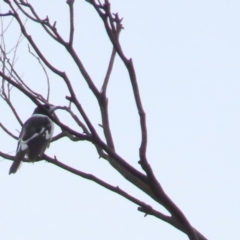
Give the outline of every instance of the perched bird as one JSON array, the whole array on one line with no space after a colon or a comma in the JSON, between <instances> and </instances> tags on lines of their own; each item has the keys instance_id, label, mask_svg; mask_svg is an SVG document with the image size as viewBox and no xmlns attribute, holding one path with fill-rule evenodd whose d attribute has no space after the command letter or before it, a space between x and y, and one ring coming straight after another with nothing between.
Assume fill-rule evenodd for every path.
<instances>
[{"instance_id":1,"label":"perched bird","mask_svg":"<svg viewBox=\"0 0 240 240\"><path fill-rule=\"evenodd\" d=\"M34 161L45 152L46 148L49 147L51 139L53 134L54 126L53 121L47 116L52 114L55 110L62 107L50 105L45 104L37 107L34 111L31 117L23 124L22 129L20 133L15 159L9 171L9 174L16 173L17 169L19 168L20 164L23 159L25 155L29 161Z\"/></svg>"}]
</instances>

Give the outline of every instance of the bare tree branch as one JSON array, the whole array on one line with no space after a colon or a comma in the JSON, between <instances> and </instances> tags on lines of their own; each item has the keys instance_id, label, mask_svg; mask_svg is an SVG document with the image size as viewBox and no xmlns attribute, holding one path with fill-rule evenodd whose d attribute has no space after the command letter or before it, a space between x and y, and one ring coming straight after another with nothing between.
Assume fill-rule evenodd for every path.
<instances>
[{"instance_id":1,"label":"bare tree branch","mask_svg":"<svg viewBox=\"0 0 240 240\"><path fill-rule=\"evenodd\" d=\"M8 13L0 13L0 17L13 16L13 14L10 10Z\"/></svg>"},{"instance_id":2,"label":"bare tree branch","mask_svg":"<svg viewBox=\"0 0 240 240\"><path fill-rule=\"evenodd\" d=\"M74 31L74 10L73 6L74 4L74 0L67 0L67 4L69 5L70 19L70 33L69 40L69 44L72 48L73 43Z\"/></svg>"},{"instance_id":3,"label":"bare tree branch","mask_svg":"<svg viewBox=\"0 0 240 240\"><path fill-rule=\"evenodd\" d=\"M101 94L104 95L106 95L107 86L110 78L111 73L113 68L114 60L116 55L116 51L115 48L113 48L111 56L109 63L109 64L106 74L101 90Z\"/></svg>"},{"instance_id":4,"label":"bare tree branch","mask_svg":"<svg viewBox=\"0 0 240 240\"><path fill-rule=\"evenodd\" d=\"M91 135L89 131L82 121L78 118L76 114L74 114L74 113L71 109L70 107L65 107L64 109L68 112L78 125L78 126L82 128L83 132L88 135Z\"/></svg>"},{"instance_id":5,"label":"bare tree branch","mask_svg":"<svg viewBox=\"0 0 240 240\"><path fill-rule=\"evenodd\" d=\"M56 157L52 158L45 154L44 154L43 158L39 159L39 161L44 160L57 166L67 171L86 179L90 180L111 191L118 194L123 197L127 199L133 203L139 206L138 209L140 212L144 212L147 215L151 215L164 221L168 223L174 227L186 233L182 226L178 224L178 221L177 221L171 217L164 214L154 209L149 205L132 196L120 188L121 187L111 185L91 174L86 173L71 167L59 161ZM0 152L0 156L6 159L13 160L14 160L14 156L13 156ZM199 240L208 240L196 230L200 237ZM24 162L30 162L26 159L24 159Z\"/></svg>"},{"instance_id":6,"label":"bare tree branch","mask_svg":"<svg viewBox=\"0 0 240 240\"><path fill-rule=\"evenodd\" d=\"M106 74L103 84L101 92L101 100L100 104L102 121L102 125L104 133L107 143L113 150L115 149L113 140L110 128L108 112L108 100L106 96L106 92L108 83L109 81L113 66L115 57L116 56L116 52L115 48L113 48L107 71Z\"/></svg>"},{"instance_id":7,"label":"bare tree branch","mask_svg":"<svg viewBox=\"0 0 240 240\"><path fill-rule=\"evenodd\" d=\"M41 24L44 29L55 41L59 41L57 37L55 35L51 25L50 25L48 17L47 17L44 19L40 19L40 18L35 11L31 4L28 3L22 0L20 0L20 4L16 1L14 1L17 6L21 11L24 15L33 21L37 23ZM33 17L25 11L22 7L23 6L29 8L34 17Z\"/></svg>"},{"instance_id":8,"label":"bare tree branch","mask_svg":"<svg viewBox=\"0 0 240 240\"><path fill-rule=\"evenodd\" d=\"M52 138L51 141L52 142L56 141L66 136L62 131L61 133L60 133Z\"/></svg>"}]
</instances>

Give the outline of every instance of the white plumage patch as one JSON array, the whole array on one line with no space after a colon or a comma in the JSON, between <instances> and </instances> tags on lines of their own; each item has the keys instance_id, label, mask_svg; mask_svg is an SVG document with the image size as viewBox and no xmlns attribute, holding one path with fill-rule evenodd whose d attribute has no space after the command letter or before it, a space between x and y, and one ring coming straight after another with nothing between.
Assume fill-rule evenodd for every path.
<instances>
[{"instance_id":1,"label":"white plumage patch","mask_svg":"<svg viewBox=\"0 0 240 240\"><path fill-rule=\"evenodd\" d=\"M54 124L51 120L51 130L49 136L50 134L50 140L52 138L54 130Z\"/></svg>"},{"instance_id":2,"label":"white plumage patch","mask_svg":"<svg viewBox=\"0 0 240 240\"><path fill-rule=\"evenodd\" d=\"M25 151L28 147L29 146L25 143L21 143L20 146L21 151Z\"/></svg>"},{"instance_id":3,"label":"white plumage patch","mask_svg":"<svg viewBox=\"0 0 240 240\"><path fill-rule=\"evenodd\" d=\"M51 138L51 135L48 130L45 132L45 139L48 140Z\"/></svg>"}]
</instances>

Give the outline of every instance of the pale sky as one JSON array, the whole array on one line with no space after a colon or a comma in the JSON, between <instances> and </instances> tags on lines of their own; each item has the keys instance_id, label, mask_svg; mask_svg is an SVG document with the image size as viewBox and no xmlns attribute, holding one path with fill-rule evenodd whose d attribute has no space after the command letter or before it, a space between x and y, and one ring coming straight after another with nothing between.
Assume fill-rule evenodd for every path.
<instances>
[{"instance_id":1,"label":"pale sky","mask_svg":"<svg viewBox=\"0 0 240 240\"><path fill-rule=\"evenodd\" d=\"M122 47L127 57L133 59L135 66L144 108L146 112L149 138L147 156L156 175L166 192L184 213L192 225L210 240L239 240L240 192L239 184L240 161L239 145L240 141L240 30L240 1L202 1L198 0L166 1L128 1L112 0L112 7L123 19L124 29L121 34ZM144 240L148 239L177 240L189 239L186 235L169 225L151 216L144 217L131 202L93 183L43 161L35 164L24 163L16 174L9 176L10 161L1 159L0 178L1 201L0 208L0 240L79 240ZM138 118L127 73L121 61L117 57L108 90L110 121L117 152L131 164L139 169L138 160L138 149L140 141L140 131ZM111 46L105 32L101 21L94 9L83 0L78 0L75 4L76 36L74 42L75 48L98 88L100 88L111 52ZM56 155L60 161L85 172L92 173L113 185L118 186L161 211L166 212L148 197L129 183L104 160L99 159L94 148L85 142L73 143L66 139L62 139L58 142L52 144L46 153L52 157ZM40 28L27 21L26 25L29 31L44 53L54 65L68 74L87 113L100 133L100 116L98 112L96 102L72 61L60 46L44 35ZM24 39L19 47L17 67L19 73L31 87L46 96L46 78L36 60L28 52L27 43ZM68 7L64 1L54 0L31 1L43 19L47 14L51 22L57 21L57 28L64 38L68 38ZM67 92L62 80L49 72L51 83L51 104L66 105L65 96ZM26 98L16 90L12 90L12 99L23 121L30 117L35 106ZM1 99L0 104L2 112L0 122L5 124L17 136L20 126ZM1 144L0 151L14 155L17 142L10 139L0 130ZM6 46L10 49L15 42L19 29L16 24L12 24L6 35ZM67 125L73 123L60 109L57 114ZM7 5L2 1L0 6L3 13L8 11ZM55 135L60 131L56 126Z\"/></svg>"}]
</instances>

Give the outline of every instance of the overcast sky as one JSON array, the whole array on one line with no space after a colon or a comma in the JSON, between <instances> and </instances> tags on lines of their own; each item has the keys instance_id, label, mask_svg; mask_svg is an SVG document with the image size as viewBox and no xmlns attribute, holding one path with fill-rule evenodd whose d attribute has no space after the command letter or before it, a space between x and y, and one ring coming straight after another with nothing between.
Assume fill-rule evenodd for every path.
<instances>
[{"instance_id":1,"label":"overcast sky","mask_svg":"<svg viewBox=\"0 0 240 240\"><path fill-rule=\"evenodd\" d=\"M240 1L202 1L198 0L166 1L128 1L112 0L112 7L123 19L124 29L121 34L122 47L128 58L132 58L134 62L144 107L146 112L149 137L147 155L156 175L166 192L185 214L193 226L210 240L239 240L240 190L239 186L240 158L239 146L240 142L240 28ZM137 211L137 206L93 183L76 176L46 162L31 164L24 163L17 174L8 176L11 161L0 159L0 189L1 193L0 216L0 239L9 240L25 239L46 240L84 239L89 240L124 240L169 239L183 240L188 239L186 235L154 217L144 215ZM138 149L140 141L139 122L127 73L121 61L117 58L108 91L111 125L117 152L138 169ZM104 76L111 51L111 46L104 30L102 23L94 9L83 0L77 0L75 6L76 35L73 45L99 89ZM59 160L80 170L92 173L110 183L119 186L140 199L164 212L164 210L122 178L106 161L99 159L95 149L86 143L71 143L68 139L63 139L51 145L47 152L50 156L56 155ZM54 65L68 74L86 111L99 131L100 116L94 99L84 81L71 60L60 47L47 37L41 29L27 21L26 25L29 31L44 53ZM27 43L24 39L19 47L17 67L20 74L29 85L46 96L46 78L36 60L28 52ZM54 0L31 1L43 19L47 14L51 22L57 21L57 29L67 40L69 27L68 16L68 7L64 1ZM65 97L68 93L61 80L49 72L51 80L51 95L50 100L52 104L67 105ZM12 99L23 121L31 115L35 105L16 90L12 90ZM1 113L0 122L4 123L16 136L21 128L5 105L0 101ZM14 155L17 143L9 138L0 129L1 145L0 150ZM19 27L13 23L6 34L6 43L8 50L12 47L18 35ZM71 120L60 110L56 113L68 124L72 124ZM3 12L9 11L3 0L0 7ZM56 126L55 133L60 132Z\"/></svg>"}]
</instances>

